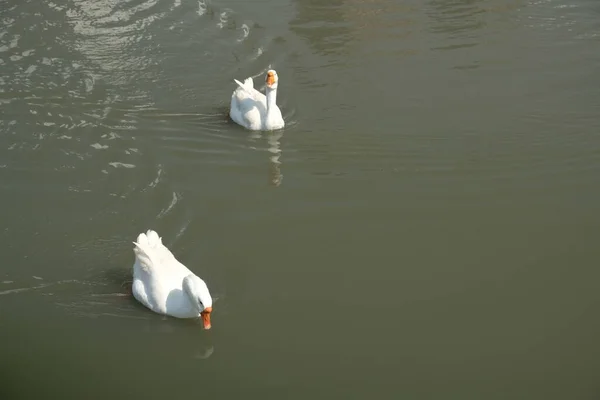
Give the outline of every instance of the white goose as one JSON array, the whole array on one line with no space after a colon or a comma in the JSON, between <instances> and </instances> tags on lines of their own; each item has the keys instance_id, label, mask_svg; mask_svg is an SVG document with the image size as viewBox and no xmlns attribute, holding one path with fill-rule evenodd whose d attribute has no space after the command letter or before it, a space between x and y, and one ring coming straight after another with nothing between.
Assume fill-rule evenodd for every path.
<instances>
[{"instance_id":1,"label":"white goose","mask_svg":"<svg viewBox=\"0 0 600 400\"><path fill-rule=\"evenodd\" d=\"M280 110L276 103L277 90L278 84L278 77L275 70L268 70L266 77L266 96L254 88L253 80L250 76L242 83L235 79L234 80L239 87L234 90L231 99L230 116L234 122L250 130L274 130L283 128L285 124Z\"/></svg>"},{"instance_id":2,"label":"white goose","mask_svg":"<svg viewBox=\"0 0 600 400\"><path fill-rule=\"evenodd\" d=\"M202 317L204 329L211 329L212 298L205 282L193 273L176 259L169 249L163 245L162 240L155 231L149 230L145 233L140 233L135 243L134 251L136 258L133 267L133 275L132 292L134 297L142 304L154 312L179 318L193 318Z\"/></svg>"}]
</instances>

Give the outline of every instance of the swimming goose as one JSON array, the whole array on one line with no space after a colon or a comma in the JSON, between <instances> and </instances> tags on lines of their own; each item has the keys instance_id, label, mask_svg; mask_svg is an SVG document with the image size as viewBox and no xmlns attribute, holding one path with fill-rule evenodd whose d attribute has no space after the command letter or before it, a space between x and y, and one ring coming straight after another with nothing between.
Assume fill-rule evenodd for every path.
<instances>
[{"instance_id":1,"label":"swimming goose","mask_svg":"<svg viewBox=\"0 0 600 400\"><path fill-rule=\"evenodd\" d=\"M278 80L277 71L270 69L267 73L265 81L266 83L266 96L254 88L253 80L250 76L242 83L235 79L234 80L239 87L235 89L231 97L230 116L234 122L250 130L274 130L283 128L285 124L280 110L276 103Z\"/></svg>"},{"instance_id":2,"label":"swimming goose","mask_svg":"<svg viewBox=\"0 0 600 400\"><path fill-rule=\"evenodd\" d=\"M162 240L155 231L149 230L145 233L140 233L134 243L135 262L133 266L133 274L132 293L136 300L154 312L179 318L196 318L201 316L205 330L211 328L212 298L205 282L177 260L168 248L162 244Z\"/></svg>"}]
</instances>

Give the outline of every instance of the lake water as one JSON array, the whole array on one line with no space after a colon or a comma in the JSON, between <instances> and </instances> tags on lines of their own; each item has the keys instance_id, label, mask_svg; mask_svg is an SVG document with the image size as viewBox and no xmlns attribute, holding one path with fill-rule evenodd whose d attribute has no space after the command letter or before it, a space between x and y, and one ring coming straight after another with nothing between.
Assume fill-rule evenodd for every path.
<instances>
[{"instance_id":1,"label":"lake water","mask_svg":"<svg viewBox=\"0 0 600 400\"><path fill-rule=\"evenodd\" d=\"M62 398L95 399L170 398L265 399L595 399L600 393L600 290L600 3L596 0L270 0L242 1L226 0L4 0L0 6L0 183L3 256L0 268L0 395L3 399ZM206 280L216 300L210 332L202 330L200 321L182 321L153 314L125 295L133 263L132 240L147 228L155 229L180 260ZM270 66L280 75L278 100L287 126L272 133L246 131L228 119L229 100L237 79L254 76L259 83Z\"/></svg>"}]
</instances>

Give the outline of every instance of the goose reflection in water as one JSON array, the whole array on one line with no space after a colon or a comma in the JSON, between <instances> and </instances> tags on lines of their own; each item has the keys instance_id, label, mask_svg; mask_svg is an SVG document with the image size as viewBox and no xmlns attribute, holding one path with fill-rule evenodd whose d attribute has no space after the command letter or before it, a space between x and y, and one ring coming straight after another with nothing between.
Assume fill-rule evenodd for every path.
<instances>
[{"instance_id":1,"label":"goose reflection in water","mask_svg":"<svg viewBox=\"0 0 600 400\"><path fill-rule=\"evenodd\" d=\"M279 160L282 151L280 145L279 139L282 137L283 133L281 132L275 132L268 134L267 139L269 146L268 150L271 154L269 157L269 183L276 187L280 186L283 179L283 176L281 172L281 161Z\"/></svg>"}]
</instances>

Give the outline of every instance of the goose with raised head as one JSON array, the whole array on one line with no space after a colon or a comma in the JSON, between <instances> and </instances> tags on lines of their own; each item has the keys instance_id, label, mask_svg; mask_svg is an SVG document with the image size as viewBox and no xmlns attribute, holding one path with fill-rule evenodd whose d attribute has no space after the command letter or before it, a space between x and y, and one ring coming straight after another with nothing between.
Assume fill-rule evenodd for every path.
<instances>
[{"instance_id":1,"label":"goose with raised head","mask_svg":"<svg viewBox=\"0 0 600 400\"><path fill-rule=\"evenodd\" d=\"M213 300L205 282L177 260L168 248L163 244L161 239L155 231L149 230L145 233L140 233L134 243L135 261L133 267L133 274L132 293L136 300L155 313L172 316L178 318L194 318L201 317L205 329L211 329L211 316Z\"/></svg>"},{"instance_id":2,"label":"goose with raised head","mask_svg":"<svg viewBox=\"0 0 600 400\"><path fill-rule=\"evenodd\" d=\"M238 86L234 91L231 98L230 113L231 119L238 124L250 130L274 130L283 128L285 124L280 110L276 103L278 82L278 76L275 70L269 69L266 75L266 96L254 88L253 80L250 76L242 83L235 79L234 80Z\"/></svg>"}]
</instances>

